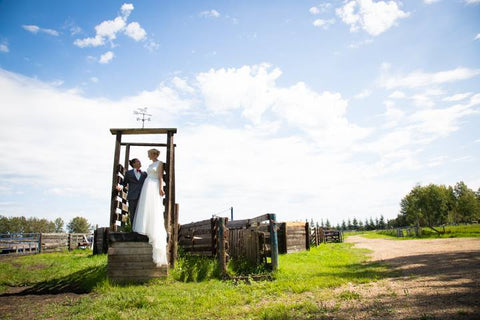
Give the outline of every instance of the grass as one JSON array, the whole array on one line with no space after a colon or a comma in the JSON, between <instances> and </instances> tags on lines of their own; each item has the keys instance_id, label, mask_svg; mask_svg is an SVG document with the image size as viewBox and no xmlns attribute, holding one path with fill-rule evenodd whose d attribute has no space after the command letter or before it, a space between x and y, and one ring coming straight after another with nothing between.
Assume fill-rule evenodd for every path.
<instances>
[{"instance_id":1,"label":"grass","mask_svg":"<svg viewBox=\"0 0 480 320\"><path fill-rule=\"evenodd\" d=\"M39 292L45 291L54 292L64 292L67 288L72 292L82 293L89 292L101 281L105 279L106 263L106 256L102 255L92 256L91 250L76 250L71 252L63 252L21 256L13 259L0 260L0 293L4 292L8 286L32 286L32 290Z\"/></svg>"},{"instance_id":2,"label":"grass","mask_svg":"<svg viewBox=\"0 0 480 320\"><path fill-rule=\"evenodd\" d=\"M453 225L445 226L445 233L438 234L430 228L424 227L422 229L422 233L420 237L412 236L396 237L396 229L386 230L369 231L355 232L345 232L344 235L346 237L353 235L360 235L366 238L379 238L400 240L419 239L453 238L480 237L480 224L473 224L469 225ZM443 232L443 227L434 227L439 231Z\"/></svg>"},{"instance_id":3,"label":"grass","mask_svg":"<svg viewBox=\"0 0 480 320\"><path fill-rule=\"evenodd\" d=\"M58 319L204 319L263 319L320 318L328 314L329 310L322 302L333 298L329 288L337 287L348 283L364 283L388 276L389 272L384 266L366 262L366 250L352 248L351 243L321 245L308 251L285 255L279 257L280 269L273 274L275 281L262 281L249 283L209 279L213 272L197 269L196 276L189 281L185 276L187 272L174 271L165 280L153 280L143 285L128 285L122 286L112 285L105 277L106 255L92 257L85 253L44 254L14 259L0 262L0 285L18 286L26 284L41 284L46 287L54 287L59 283L71 281L91 292L79 299L51 304L35 317L39 319L53 318ZM343 301L360 298L354 294L346 292ZM196 263L184 262L184 269ZM11 276L6 277L3 271L7 271ZM82 280L81 274L87 274L86 278ZM200 266L206 263L197 261Z\"/></svg>"}]
</instances>

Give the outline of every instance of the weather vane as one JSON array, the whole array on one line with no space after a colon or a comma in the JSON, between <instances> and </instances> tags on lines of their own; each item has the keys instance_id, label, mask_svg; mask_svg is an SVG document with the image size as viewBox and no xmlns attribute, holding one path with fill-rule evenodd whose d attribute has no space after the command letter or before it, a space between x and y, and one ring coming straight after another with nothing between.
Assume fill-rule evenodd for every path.
<instances>
[{"instance_id":1,"label":"weather vane","mask_svg":"<svg viewBox=\"0 0 480 320\"><path fill-rule=\"evenodd\" d=\"M136 108L138 109L133 112L136 115L142 115L142 117L137 117L137 121L142 121L142 128L143 130L144 126L145 121L150 121L151 119L149 118L153 115L147 113L147 107L144 108ZM147 116L148 116L148 118L144 118Z\"/></svg>"}]
</instances>

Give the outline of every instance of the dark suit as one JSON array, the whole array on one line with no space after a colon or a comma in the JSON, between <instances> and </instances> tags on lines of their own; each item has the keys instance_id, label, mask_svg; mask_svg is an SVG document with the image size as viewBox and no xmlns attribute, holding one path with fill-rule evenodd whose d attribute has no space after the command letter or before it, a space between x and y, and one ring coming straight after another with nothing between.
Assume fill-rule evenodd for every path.
<instances>
[{"instance_id":1,"label":"dark suit","mask_svg":"<svg viewBox=\"0 0 480 320\"><path fill-rule=\"evenodd\" d=\"M138 202L142 187L145 180L147 176L147 173L142 171L141 174L140 179L137 179L135 175L134 169L127 171L124 178L124 186L128 185L128 192L127 197L129 208L129 216L132 226Z\"/></svg>"}]
</instances>

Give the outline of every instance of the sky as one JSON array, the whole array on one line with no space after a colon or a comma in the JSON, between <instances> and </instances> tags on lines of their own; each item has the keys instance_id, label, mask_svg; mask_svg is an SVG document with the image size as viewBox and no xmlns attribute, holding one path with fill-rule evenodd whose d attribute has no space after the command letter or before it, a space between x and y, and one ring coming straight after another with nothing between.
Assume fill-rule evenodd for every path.
<instances>
[{"instance_id":1,"label":"sky","mask_svg":"<svg viewBox=\"0 0 480 320\"><path fill-rule=\"evenodd\" d=\"M473 191L480 188L480 0L441 0L251 1L125 1L0 0L0 215L70 220L81 215L94 225L108 227L114 143L110 128L141 128L134 111L146 107L151 119L144 124L150 128L176 128L176 189L180 224L209 218L213 215L229 216L229 207L234 207L234 219L249 218L273 212L280 221L328 220L335 225L348 218L397 217L400 200L416 185L438 184L451 185L463 180ZM166 142L165 136L124 136L124 141ZM141 159L144 170L148 165L147 148L139 147L131 149L131 156ZM164 148L159 158L166 159Z\"/></svg>"}]
</instances>

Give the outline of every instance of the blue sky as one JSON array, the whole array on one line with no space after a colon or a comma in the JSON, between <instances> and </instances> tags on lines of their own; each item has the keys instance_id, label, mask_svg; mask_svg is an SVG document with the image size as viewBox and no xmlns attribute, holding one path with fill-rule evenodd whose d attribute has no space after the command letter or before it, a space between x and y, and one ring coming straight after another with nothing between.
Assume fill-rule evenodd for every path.
<instances>
[{"instance_id":1,"label":"blue sky","mask_svg":"<svg viewBox=\"0 0 480 320\"><path fill-rule=\"evenodd\" d=\"M108 225L113 142L109 127L140 127L132 111L145 106L153 116L147 127L177 127L177 200L180 204L180 223L204 219L233 206L236 218L245 218L275 211L281 220L328 219L335 224L347 218L396 217L401 199L416 183L452 185L461 180L476 191L480 186L479 160L480 134L480 0L375 1L371 0L325 1L131 1L5 1L0 1L0 96L2 115L0 119L0 215L10 216L61 217L66 221L79 215L100 226ZM148 165L145 147L132 150L132 154ZM147 136L150 141L164 140Z\"/></svg>"}]
</instances>

